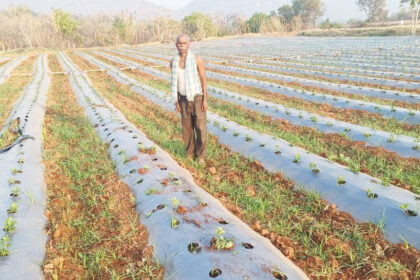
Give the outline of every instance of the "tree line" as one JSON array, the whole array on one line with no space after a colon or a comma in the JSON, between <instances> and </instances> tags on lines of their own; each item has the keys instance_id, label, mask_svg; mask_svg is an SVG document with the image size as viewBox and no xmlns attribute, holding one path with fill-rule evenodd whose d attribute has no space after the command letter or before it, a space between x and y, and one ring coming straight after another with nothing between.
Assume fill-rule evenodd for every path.
<instances>
[{"instance_id":1,"label":"tree line","mask_svg":"<svg viewBox=\"0 0 420 280\"><path fill-rule=\"evenodd\" d=\"M167 42L173 40L176 35L182 32L188 33L195 40L200 40L207 37L216 36L238 35L246 33L265 33L290 31L314 27L317 21L322 14L322 4L320 0L292 0L292 13L284 18L281 10L270 12L272 14L256 13L248 19L239 14L221 15L209 15L195 12L179 20L161 16L156 16L151 19L141 19L135 12L123 11L117 16L112 16L101 14L82 16L73 15L60 9L53 9L49 14L38 14L24 6L10 6L6 9L0 11L0 50L6 50L18 48L34 48L38 47L57 48L106 46L124 44L136 44L144 42L157 41Z\"/></svg>"}]
</instances>

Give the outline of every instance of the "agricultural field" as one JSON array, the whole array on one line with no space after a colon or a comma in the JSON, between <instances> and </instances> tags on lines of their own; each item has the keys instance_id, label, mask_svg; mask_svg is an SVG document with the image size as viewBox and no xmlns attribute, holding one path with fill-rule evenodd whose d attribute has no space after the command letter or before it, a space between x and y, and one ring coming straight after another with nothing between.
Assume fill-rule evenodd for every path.
<instances>
[{"instance_id":1,"label":"agricultural field","mask_svg":"<svg viewBox=\"0 0 420 280\"><path fill-rule=\"evenodd\" d=\"M288 38L244 38L191 43L192 51L202 56L205 61L209 95L207 117L208 147L205 167L185 157L180 116L170 98L170 60L177 53L174 44L148 44L107 48L71 49L56 51L30 51L19 54L0 54L0 165L0 222L3 230L0 234L0 275L10 275L10 279L364 279L420 279L420 70L420 37L329 38L292 37Z\"/></svg>"}]
</instances>

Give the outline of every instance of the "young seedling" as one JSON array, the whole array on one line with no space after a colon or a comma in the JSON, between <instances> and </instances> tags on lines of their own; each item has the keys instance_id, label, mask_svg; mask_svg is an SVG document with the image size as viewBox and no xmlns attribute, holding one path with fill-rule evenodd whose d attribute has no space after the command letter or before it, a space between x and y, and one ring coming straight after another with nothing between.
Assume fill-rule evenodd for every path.
<instances>
[{"instance_id":1,"label":"young seedling","mask_svg":"<svg viewBox=\"0 0 420 280\"><path fill-rule=\"evenodd\" d=\"M367 192L367 194L368 198L373 199L377 198L378 196L377 194L372 192L372 189L368 189Z\"/></svg>"},{"instance_id":2,"label":"young seedling","mask_svg":"<svg viewBox=\"0 0 420 280\"><path fill-rule=\"evenodd\" d=\"M0 240L0 257L4 257L9 255L10 253L9 249L8 249L10 246L10 239L9 235L4 235Z\"/></svg>"},{"instance_id":3,"label":"young seedling","mask_svg":"<svg viewBox=\"0 0 420 280\"><path fill-rule=\"evenodd\" d=\"M172 206L175 208L177 208L180 202L179 201L176 197L172 197L171 200Z\"/></svg>"},{"instance_id":4,"label":"young seedling","mask_svg":"<svg viewBox=\"0 0 420 280\"><path fill-rule=\"evenodd\" d=\"M344 131L347 132L351 131L351 129L349 128L345 128Z\"/></svg>"},{"instance_id":5,"label":"young seedling","mask_svg":"<svg viewBox=\"0 0 420 280\"><path fill-rule=\"evenodd\" d=\"M12 170L12 174L15 175L18 173L22 173L22 170L19 170L15 168Z\"/></svg>"},{"instance_id":6,"label":"young seedling","mask_svg":"<svg viewBox=\"0 0 420 280\"><path fill-rule=\"evenodd\" d=\"M146 151L145 147L141 142L139 143L138 144L138 150L143 153L147 152Z\"/></svg>"},{"instance_id":7,"label":"young seedling","mask_svg":"<svg viewBox=\"0 0 420 280\"><path fill-rule=\"evenodd\" d=\"M392 143L395 142L395 135L393 134L391 134L389 139L387 141L388 143Z\"/></svg>"},{"instance_id":8,"label":"young seedling","mask_svg":"<svg viewBox=\"0 0 420 280\"><path fill-rule=\"evenodd\" d=\"M11 194L9 195L13 197L18 197L20 192L20 188L18 187L14 187L12 190Z\"/></svg>"},{"instance_id":9,"label":"young seedling","mask_svg":"<svg viewBox=\"0 0 420 280\"><path fill-rule=\"evenodd\" d=\"M223 126L222 125L222 130L225 131L227 131L227 127Z\"/></svg>"},{"instance_id":10,"label":"young seedling","mask_svg":"<svg viewBox=\"0 0 420 280\"><path fill-rule=\"evenodd\" d=\"M284 273L276 269L273 269L272 273L275 279L283 280L287 280L288 278Z\"/></svg>"},{"instance_id":11,"label":"young seedling","mask_svg":"<svg viewBox=\"0 0 420 280\"><path fill-rule=\"evenodd\" d=\"M346 183L346 182L343 176L341 176L337 178L337 184L342 185Z\"/></svg>"},{"instance_id":12,"label":"young seedling","mask_svg":"<svg viewBox=\"0 0 420 280\"><path fill-rule=\"evenodd\" d=\"M128 159L125 154L122 154L122 160L123 164L126 164L128 161Z\"/></svg>"},{"instance_id":13,"label":"young seedling","mask_svg":"<svg viewBox=\"0 0 420 280\"><path fill-rule=\"evenodd\" d=\"M401 204L400 207L406 215L411 216L417 216L418 214L416 210L414 210L408 209L408 203L404 203L406 204Z\"/></svg>"},{"instance_id":14,"label":"young seedling","mask_svg":"<svg viewBox=\"0 0 420 280\"><path fill-rule=\"evenodd\" d=\"M240 134L238 132L234 132L233 135L234 136L236 137Z\"/></svg>"},{"instance_id":15,"label":"young seedling","mask_svg":"<svg viewBox=\"0 0 420 280\"><path fill-rule=\"evenodd\" d=\"M367 139L368 138L372 135L369 133L364 133L364 135Z\"/></svg>"},{"instance_id":16,"label":"young seedling","mask_svg":"<svg viewBox=\"0 0 420 280\"><path fill-rule=\"evenodd\" d=\"M309 166L311 169L313 173L319 173L320 171L320 170L315 163L310 163Z\"/></svg>"},{"instance_id":17,"label":"young seedling","mask_svg":"<svg viewBox=\"0 0 420 280\"><path fill-rule=\"evenodd\" d=\"M252 140L251 136L250 135L246 135L245 137L245 141L247 141L247 142Z\"/></svg>"},{"instance_id":18,"label":"young seedling","mask_svg":"<svg viewBox=\"0 0 420 280\"><path fill-rule=\"evenodd\" d=\"M303 118L303 114L300 112L298 116L299 118Z\"/></svg>"},{"instance_id":19,"label":"young seedling","mask_svg":"<svg viewBox=\"0 0 420 280\"><path fill-rule=\"evenodd\" d=\"M316 123L317 122L317 118L315 116L311 116L310 118L312 122Z\"/></svg>"},{"instance_id":20,"label":"young seedling","mask_svg":"<svg viewBox=\"0 0 420 280\"><path fill-rule=\"evenodd\" d=\"M6 211L10 214L12 214L17 213L18 207L16 202L13 202L10 206L8 210Z\"/></svg>"},{"instance_id":21,"label":"young seedling","mask_svg":"<svg viewBox=\"0 0 420 280\"><path fill-rule=\"evenodd\" d=\"M16 222L12 217L8 217L5 222L5 226L4 224L3 229L5 232L12 233L16 230Z\"/></svg>"},{"instance_id":22,"label":"young seedling","mask_svg":"<svg viewBox=\"0 0 420 280\"><path fill-rule=\"evenodd\" d=\"M147 189L145 192L146 195L154 194L158 193L158 192L156 188L151 188L153 189Z\"/></svg>"},{"instance_id":23,"label":"young seedling","mask_svg":"<svg viewBox=\"0 0 420 280\"><path fill-rule=\"evenodd\" d=\"M300 154L295 154L295 159L294 157L293 163L300 163Z\"/></svg>"},{"instance_id":24,"label":"young seedling","mask_svg":"<svg viewBox=\"0 0 420 280\"><path fill-rule=\"evenodd\" d=\"M333 124L332 125L331 121L328 121L327 125L331 127Z\"/></svg>"},{"instance_id":25,"label":"young seedling","mask_svg":"<svg viewBox=\"0 0 420 280\"><path fill-rule=\"evenodd\" d=\"M221 124L217 121L214 121L214 125L215 127L219 127L220 125Z\"/></svg>"},{"instance_id":26,"label":"young seedling","mask_svg":"<svg viewBox=\"0 0 420 280\"><path fill-rule=\"evenodd\" d=\"M211 243L210 241L212 247L218 250L229 250L233 248L234 246L234 241L233 243L234 238L228 239L223 236L225 233L224 229L221 227L217 227L216 232L216 236L211 239Z\"/></svg>"},{"instance_id":27,"label":"young seedling","mask_svg":"<svg viewBox=\"0 0 420 280\"><path fill-rule=\"evenodd\" d=\"M174 217L172 217L171 220L171 228L174 228L178 227L178 226L180 223L181 222Z\"/></svg>"}]
</instances>

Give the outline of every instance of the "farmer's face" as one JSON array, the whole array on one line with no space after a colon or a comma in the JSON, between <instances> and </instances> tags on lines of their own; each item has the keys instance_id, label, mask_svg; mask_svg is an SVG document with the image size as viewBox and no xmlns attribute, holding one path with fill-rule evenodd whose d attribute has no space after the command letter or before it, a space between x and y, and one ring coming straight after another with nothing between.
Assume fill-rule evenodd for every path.
<instances>
[{"instance_id":1,"label":"farmer's face","mask_svg":"<svg viewBox=\"0 0 420 280\"><path fill-rule=\"evenodd\" d=\"M187 37L183 36L182 36L180 37L179 37L176 43L176 46L178 50L181 55L186 53L188 52L189 44Z\"/></svg>"}]
</instances>

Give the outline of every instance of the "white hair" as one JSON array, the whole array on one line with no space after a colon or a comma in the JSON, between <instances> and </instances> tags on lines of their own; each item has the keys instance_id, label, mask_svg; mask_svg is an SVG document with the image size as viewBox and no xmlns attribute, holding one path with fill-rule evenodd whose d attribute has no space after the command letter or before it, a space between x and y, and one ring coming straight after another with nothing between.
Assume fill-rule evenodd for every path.
<instances>
[{"instance_id":1,"label":"white hair","mask_svg":"<svg viewBox=\"0 0 420 280\"><path fill-rule=\"evenodd\" d=\"M185 37L187 40L187 42L190 42L190 38L188 34L183 33L179 34L176 38L176 43L178 43L178 41L181 37Z\"/></svg>"}]
</instances>

